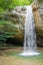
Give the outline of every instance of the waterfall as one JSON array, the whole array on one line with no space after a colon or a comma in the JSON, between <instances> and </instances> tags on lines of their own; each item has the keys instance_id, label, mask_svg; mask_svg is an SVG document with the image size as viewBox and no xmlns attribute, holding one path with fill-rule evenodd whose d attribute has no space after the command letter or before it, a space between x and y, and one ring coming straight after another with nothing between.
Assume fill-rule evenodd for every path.
<instances>
[{"instance_id":1,"label":"waterfall","mask_svg":"<svg viewBox=\"0 0 43 65\"><path fill-rule=\"evenodd\" d=\"M26 6L27 10L25 11L27 12L25 22L25 29L24 33L25 31L24 36L24 48L23 53L19 54L24 56L33 55L38 55L40 53L36 52L37 45L36 47L36 36L35 27L33 14L32 10L32 6Z\"/></svg>"},{"instance_id":2,"label":"waterfall","mask_svg":"<svg viewBox=\"0 0 43 65\"><path fill-rule=\"evenodd\" d=\"M27 11L25 23L25 30L24 43L24 51L27 50L25 51L35 50L36 48L36 36L35 27L33 15L32 11L32 7L31 6L27 6Z\"/></svg>"}]
</instances>

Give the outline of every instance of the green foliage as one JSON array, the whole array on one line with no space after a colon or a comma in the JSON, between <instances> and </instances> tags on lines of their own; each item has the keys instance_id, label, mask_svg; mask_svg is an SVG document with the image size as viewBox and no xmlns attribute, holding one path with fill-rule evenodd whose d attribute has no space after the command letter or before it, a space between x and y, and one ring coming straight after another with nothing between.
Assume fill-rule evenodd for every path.
<instances>
[{"instance_id":1,"label":"green foliage","mask_svg":"<svg viewBox=\"0 0 43 65\"><path fill-rule=\"evenodd\" d=\"M15 34L18 34L17 30L18 30L16 26L15 28L15 25L10 21L3 21L5 20L1 21L0 19L0 44L1 42L0 47L2 47L6 45L5 43L7 38L10 38L14 37Z\"/></svg>"},{"instance_id":2,"label":"green foliage","mask_svg":"<svg viewBox=\"0 0 43 65\"><path fill-rule=\"evenodd\" d=\"M10 10L14 8L16 6L20 6L27 5L32 4L30 3L34 0L0 0L0 9L4 8L2 9L6 10Z\"/></svg>"},{"instance_id":3,"label":"green foliage","mask_svg":"<svg viewBox=\"0 0 43 65\"><path fill-rule=\"evenodd\" d=\"M27 5L32 4L30 3L34 0L14 0L14 6L20 6Z\"/></svg>"},{"instance_id":4,"label":"green foliage","mask_svg":"<svg viewBox=\"0 0 43 65\"><path fill-rule=\"evenodd\" d=\"M10 9L13 8L13 0L0 0L0 8L6 9Z\"/></svg>"},{"instance_id":5,"label":"green foliage","mask_svg":"<svg viewBox=\"0 0 43 65\"><path fill-rule=\"evenodd\" d=\"M15 28L15 25L10 21L0 21L0 40L4 38L5 40L5 38L14 37L14 35L18 33L18 31L16 30L18 30L16 26Z\"/></svg>"},{"instance_id":6,"label":"green foliage","mask_svg":"<svg viewBox=\"0 0 43 65\"><path fill-rule=\"evenodd\" d=\"M17 30L17 28L12 21L6 21L2 20L4 21L0 21L0 32L1 30L11 32Z\"/></svg>"}]
</instances>

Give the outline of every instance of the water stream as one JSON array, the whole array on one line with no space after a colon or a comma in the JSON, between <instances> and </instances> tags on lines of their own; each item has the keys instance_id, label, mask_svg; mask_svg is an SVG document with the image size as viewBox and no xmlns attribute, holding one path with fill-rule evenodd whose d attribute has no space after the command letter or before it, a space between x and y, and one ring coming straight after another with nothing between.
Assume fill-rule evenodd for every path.
<instances>
[{"instance_id":1,"label":"water stream","mask_svg":"<svg viewBox=\"0 0 43 65\"><path fill-rule=\"evenodd\" d=\"M25 29L24 40L24 49L22 53L20 55L26 56L31 55L38 55L39 53L35 50L37 49L36 40L36 36L35 27L33 14L32 10L32 6L26 6L27 10L26 8L27 15L26 13L25 25Z\"/></svg>"}]
</instances>

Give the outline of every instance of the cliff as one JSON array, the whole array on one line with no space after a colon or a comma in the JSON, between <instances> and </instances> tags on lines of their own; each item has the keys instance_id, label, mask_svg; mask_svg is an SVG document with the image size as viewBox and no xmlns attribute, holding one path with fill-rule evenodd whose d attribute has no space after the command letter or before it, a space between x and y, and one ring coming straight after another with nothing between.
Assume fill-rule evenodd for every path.
<instances>
[{"instance_id":1,"label":"cliff","mask_svg":"<svg viewBox=\"0 0 43 65\"><path fill-rule=\"evenodd\" d=\"M41 2L37 3L33 3L32 5L34 18L36 29L37 36L37 40L38 46L43 46L43 5L41 5L43 4L39 5L40 3Z\"/></svg>"}]
</instances>

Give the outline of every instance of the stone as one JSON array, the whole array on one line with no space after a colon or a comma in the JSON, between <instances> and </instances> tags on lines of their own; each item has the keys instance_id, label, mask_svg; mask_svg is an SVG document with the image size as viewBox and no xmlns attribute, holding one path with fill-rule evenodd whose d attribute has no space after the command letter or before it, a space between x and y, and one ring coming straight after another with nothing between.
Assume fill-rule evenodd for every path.
<instances>
[{"instance_id":1,"label":"stone","mask_svg":"<svg viewBox=\"0 0 43 65\"><path fill-rule=\"evenodd\" d=\"M23 39L24 35L24 27L25 19L26 11L26 7L22 6L18 6L14 8L14 10L10 10L12 11L6 13L5 15L4 13L4 20L8 21L12 21L10 22L12 23L7 25L7 23L4 27L4 31L5 29L9 32L17 32L17 34L14 34L12 35L14 39L15 40L13 41L18 40L18 43L19 41L21 45L21 41L23 45L23 42L22 42L24 38ZM3 31L2 27L1 28ZM15 28L16 26L16 30ZM7 27L6 28L6 26L7 26ZM19 43L18 44L19 46Z\"/></svg>"},{"instance_id":2,"label":"stone","mask_svg":"<svg viewBox=\"0 0 43 65\"><path fill-rule=\"evenodd\" d=\"M39 3L41 2L38 2L36 5L35 1L32 5L34 18L36 30L37 36L37 45L39 46L43 46L43 7L42 9L43 5ZM40 4L40 6L38 5Z\"/></svg>"},{"instance_id":3,"label":"stone","mask_svg":"<svg viewBox=\"0 0 43 65\"><path fill-rule=\"evenodd\" d=\"M4 19L7 20L11 21L16 28L17 26L17 30L15 31L19 34L13 35L15 40L15 38L19 40L17 41L22 41L24 36L24 29L25 19L26 15L25 17L26 13L26 6L18 6L13 9L15 10L11 10L11 11L6 13L4 16L5 16ZM42 9L43 6L40 7L39 4L35 3L33 3L32 6L34 18L35 27L36 27L37 40L37 45L39 46L43 46L43 7ZM10 25L6 28L10 31L10 33L13 28L13 25L12 28L9 29L7 28L11 26ZM1 27L0 25L0 29L4 27L3 26ZM11 25L12 25L12 24L11 23ZM13 29L13 31L14 31L14 30ZM22 42L22 44L23 44L23 43Z\"/></svg>"}]
</instances>

